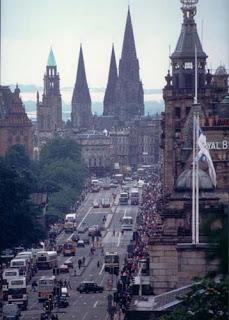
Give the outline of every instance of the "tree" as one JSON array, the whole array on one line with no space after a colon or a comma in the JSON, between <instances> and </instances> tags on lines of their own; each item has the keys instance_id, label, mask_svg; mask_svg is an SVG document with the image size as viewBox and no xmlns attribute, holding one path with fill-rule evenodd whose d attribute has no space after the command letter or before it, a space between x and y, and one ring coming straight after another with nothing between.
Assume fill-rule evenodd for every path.
<instances>
[{"instance_id":1,"label":"tree","mask_svg":"<svg viewBox=\"0 0 229 320\"><path fill-rule=\"evenodd\" d=\"M30 201L30 185L14 168L10 167L5 158L0 160L0 161L0 223L1 227L0 238L0 250L20 244L28 245L39 242L40 240L44 238L44 230L37 224L36 217L39 213L37 209Z\"/></svg>"},{"instance_id":2,"label":"tree","mask_svg":"<svg viewBox=\"0 0 229 320\"><path fill-rule=\"evenodd\" d=\"M190 292L181 300L181 306L177 308L169 314L164 316L160 317L160 320L224 320L228 319L229 312L228 311L228 282L226 278L225 278L215 280L213 279L206 279L202 281L198 284L194 286Z\"/></svg>"},{"instance_id":3,"label":"tree","mask_svg":"<svg viewBox=\"0 0 229 320\"><path fill-rule=\"evenodd\" d=\"M86 169L82 163L81 158L81 153L79 145L71 139L56 137L48 142L41 151L40 156L40 170L39 181L40 189L49 193L49 206L48 213L60 215L67 212L75 203L77 196L81 193L87 174Z\"/></svg>"}]
</instances>

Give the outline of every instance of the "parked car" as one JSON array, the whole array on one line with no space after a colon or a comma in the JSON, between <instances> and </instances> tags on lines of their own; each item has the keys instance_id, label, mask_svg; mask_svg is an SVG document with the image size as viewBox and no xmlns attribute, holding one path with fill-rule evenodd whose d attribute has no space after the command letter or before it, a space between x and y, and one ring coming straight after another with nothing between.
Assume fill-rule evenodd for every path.
<instances>
[{"instance_id":1,"label":"parked car","mask_svg":"<svg viewBox=\"0 0 229 320\"><path fill-rule=\"evenodd\" d=\"M93 281L83 281L83 283L82 281L78 287L77 286L77 291L79 291L81 293L98 293L96 292L102 293L104 289L104 287L100 286L99 286Z\"/></svg>"},{"instance_id":2,"label":"parked car","mask_svg":"<svg viewBox=\"0 0 229 320\"><path fill-rule=\"evenodd\" d=\"M85 245L84 240L79 240L77 243L77 247L84 247Z\"/></svg>"},{"instance_id":3,"label":"parked car","mask_svg":"<svg viewBox=\"0 0 229 320\"><path fill-rule=\"evenodd\" d=\"M71 241L77 242L78 241L80 237L79 236L76 232L74 232L71 238L73 240Z\"/></svg>"},{"instance_id":4,"label":"parked car","mask_svg":"<svg viewBox=\"0 0 229 320\"><path fill-rule=\"evenodd\" d=\"M17 304L10 304L6 303L8 304L3 305L3 320L19 320L19 319L21 315L20 309L19 308Z\"/></svg>"}]
</instances>

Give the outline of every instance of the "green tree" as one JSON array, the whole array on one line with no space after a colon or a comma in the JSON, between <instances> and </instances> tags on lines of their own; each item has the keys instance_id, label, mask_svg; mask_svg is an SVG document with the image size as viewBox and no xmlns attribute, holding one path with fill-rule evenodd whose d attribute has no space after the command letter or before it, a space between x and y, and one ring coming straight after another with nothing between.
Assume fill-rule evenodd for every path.
<instances>
[{"instance_id":1,"label":"green tree","mask_svg":"<svg viewBox=\"0 0 229 320\"><path fill-rule=\"evenodd\" d=\"M223 279L216 281L212 279L206 279L202 281L198 284L194 286L190 292L182 300L182 305L174 311L167 315L160 317L160 320L227 320L229 315L228 308L228 279L224 278Z\"/></svg>"},{"instance_id":2,"label":"green tree","mask_svg":"<svg viewBox=\"0 0 229 320\"><path fill-rule=\"evenodd\" d=\"M48 213L60 215L69 211L70 207L75 204L77 196L81 193L87 173L86 169L81 160L81 151L79 145L71 139L56 137L48 142L42 149L40 155L40 175L39 177L40 189L49 193L49 208Z\"/></svg>"},{"instance_id":3,"label":"green tree","mask_svg":"<svg viewBox=\"0 0 229 320\"><path fill-rule=\"evenodd\" d=\"M36 218L39 213L34 205L30 201L30 183L15 170L15 168L10 167L6 159L1 159L0 162L0 223L1 227L0 238L0 250L7 247L11 247L22 243L25 245L32 245L30 244L35 243L44 238L44 230L37 223Z\"/></svg>"}]
</instances>

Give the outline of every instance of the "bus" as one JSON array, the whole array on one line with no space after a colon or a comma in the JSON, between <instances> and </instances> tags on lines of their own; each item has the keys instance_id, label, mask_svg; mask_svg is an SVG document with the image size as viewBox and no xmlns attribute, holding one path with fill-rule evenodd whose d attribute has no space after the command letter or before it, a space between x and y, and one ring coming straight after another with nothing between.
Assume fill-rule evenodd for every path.
<instances>
[{"instance_id":1,"label":"bus","mask_svg":"<svg viewBox=\"0 0 229 320\"><path fill-rule=\"evenodd\" d=\"M17 277L19 277L19 269L15 268L8 268L3 271L2 280L2 286L3 300L5 301L7 300L8 292L8 284L10 279Z\"/></svg>"},{"instance_id":2,"label":"bus","mask_svg":"<svg viewBox=\"0 0 229 320\"><path fill-rule=\"evenodd\" d=\"M74 213L72 214L66 214L65 219L64 227L65 233L70 233L75 231L76 229L76 214Z\"/></svg>"},{"instance_id":3,"label":"bus","mask_svg":"<svg viewBox=\"0 0 229 320\"><path fill-rule=\"evenodd\" d=\"M10 264L10 268L14 268L19 269L19 276L25 276L28 283L30 281L32 277L32 273L31 264L28 258L22 257L23 258L19 257L16 256L15 258L11 260Z\"/></svg>"},{"instance_id":4,"label":"bus","mask_svg":"<svg viewBox=\"0 0 229 320\"><path fill-rule=\"evenodd\" d=\"M37 266L38 270L47 269L51 269L57 267L57 252L55 251L39 251L41 252L37 252Z\"/></svg>"},{"instance_id":5,"label":"bus","mask_svg":"<svg viewBox=\"0 0 229 320\"><path fill-rule=\"evenodd\" d=\"M132 232L133 228L133 218L130 216L125 216L122 218L121 225L121 230L131 230Z\"/></svg>"},{"instance_id":6,"label":"bus","mask_svg":"<svg viewBox=\"0 0 229 320\"><path fill-rule=\"evenodd\" d=\"M96 179L92 179L94 180L91 180L91 191L94 192L99 192L100 190L101 184L100 186L100 181Z\"/></svg>"},{"instance_id":7,"label":"bus","mask_svg":"<svg viewBox=\"0 0 229 320\"><path fill-rule=\"evenodd\" d=\"M42 276L38 281L38 298L39 302L46 300L50 299L48 298L53 298L54 293L55 289L56 277L54 276Z\"/></svg>"},{"instance_id":8,"label":"bus","mask_svg":"<svg viewBox=\"0 0 229 320\"><path fill-rule=\"evenodd\" d=\"M63 248L63 255L66 256L75 256L76 252L76 247L74 242L72 241L68 241L64 243Z\"/></svg>"},{"instance_id":9,"label":"bus","mask_svg":"<svg viewBox=\"0 0 229 320\"><path fill-rule=\"evenodd\" d=\"M119 204L122 205L128 205L128 193L126 192L122 192L120 193Z\"/></svg>"},{"instance_id":10,"label":"bus","mask_svg":"<svg viewBox=\"0 0 229 320\"><path fill-rule=\"evenodd\" d=\"M27 287L26 278L24 277L18 276L20 277L16 277L9 280L8 289L8 303L11 303L16 304L25 310L27 309L28 301Z\"/></svg>"},{"instance_id":11,"label":"bus","mask_svg":"<svg viewBox=\"0 0 229 320\"><path fill-rule=\"evenodd\" d=\"M139 192L137 188L132 188L130 191L130 201L131 205L138 205L139 203Z\"/></svg>"},{"instance_id":12,"label":"bus","mask_svg":"<svg viewBox=\"0 0 229 320\"><path fill-rule=\"evenodd\" d=\"M105 272L109 272L109 273L118 275L119 273L119 254L118 256L117 252L107 252L106 251L104 260L105 265L104 270L105 268Z\"/></svg>"}]
</instances>

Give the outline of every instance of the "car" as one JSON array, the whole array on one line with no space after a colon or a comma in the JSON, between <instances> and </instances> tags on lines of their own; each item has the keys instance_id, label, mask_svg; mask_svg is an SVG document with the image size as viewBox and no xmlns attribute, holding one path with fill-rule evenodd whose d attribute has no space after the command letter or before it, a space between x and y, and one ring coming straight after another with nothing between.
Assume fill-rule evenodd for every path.
<instances>
[{"instance_id":1,"label":"car","mask_svg":"<svg viewBox=\"0 0 229 320\"><path fill-rule=\"evenodd\" d=\"M108 183L107 183L103 185L103 189L105 190L109 190L111 187L112 186Z\"/></svg>"},{"instance_id":2,"label":"car","mask_svg":"<svg viewBox=\"0 0 229 320\"><path fill-rule=\"evenodd\" d=\"M71 238L72 240L72 241L76 242L80 239L79 235L75 232L74 232Z\"/></svg>"},{"instance_id":3,"label":"car","mask_svg":"<svg viewBox=\"0 0 229 320\"><path fill-rule=\"evenodd\" d=\"M8 303L3 305L3 319L6 320L19 320L19 319L21 315L20 309L19 308L17 304L8 304Z\"/></svg>"},{"instance_id":4,"label":"car","mask_svg":"<svg viewBox=\"0 0 229 320\"><path fill-rule=\"evenodd\" d=\"M98 200L94 200L93 203L93 208L99 208L100 206L100 205Z\"/></svg>"},{"instance_id":5,"label":"car","mask_svg":"<svg viewBox=\"0 0 229 320\"><path fill-rule=\"evenodd\" d=\"M65 265L69 268L73 268L73 261L71 259L67 259L64 263L64 265Z\"/></svg>"},{"instance_id":6,"label":"car","mask_svg":"<svg viewBox=\"0 0 229 320\"><path fill-rule=\"evenodd\" d=\"M105 208L109 208L110 207L110 203L109 199L105 198L103 199L102 200L102 207Z\"/></svg>"},{"instance_id":7,"label":"car","mask_svg":"<svg viewBox=\"0 0 229 320\"><path fill-rule=\"evenodd\" d=\"M79 240L83 240L85 245L89 245L90 243L90 239L88 235L81 235Z\"/></svg>"},{"instance_id":8,"label":"car","mask_svg":"<svg viewBox=\"0 0 229 320\"><path fill-rule=\"evenodd\" d=\"M62 264L59 268L60 273L68 273L69 272L69 268L66 264Z\"/></svg>"},{"instance_id":9,"label":"car","mask_svg":"<svg viewBox=\"0 0 229 320\"><path fill-rule=\"evenodd\" d=\"M99 229L99 225L92 225L94 226L90 226L88 230L88 236L92 236L96 234L97 231L98 233Z\"/></svg>"},{"instance_id":10,"label":"car","mask_svg":"<svg viewBox=\"0 0 229 320\"><path fill-rule=\"evenodd\" d=\"M65 295L61 295L58 300L57 302L57 306L60 308L65 308L69 306L69 302L67 297Z\"/></svg>"},{"instance_id":11,"label":"car","mask_svg":"<svg viewBox=\"0 0 229 320\"><path fill-rule=\"evenodd\" d=\"M78 287L77 286L77 291L81 293L98 293L96 292L102 293L104 291L104 287L98 285L93 281L83 281L83 283L82 281Z\"/></svg>"},{"instance_id":12,"label":"car","mask_svg":"<svg viewBox=\"0 0 229 320\"><path fill-rule=\"evenodd\" d=\"M118 184L111 183L110 186L110 188L117 188L118 186Z\"/></svg>"},{"instance_id":13,"label":"car","mask_svg":"<svg viewBox=\"0 0 229 320\"><path fill-rule=\"evenodd\" d=\"M84 240L79 240L77 243L77 247L84 247L85 245Z\"/></svg>"}]
</instances>

